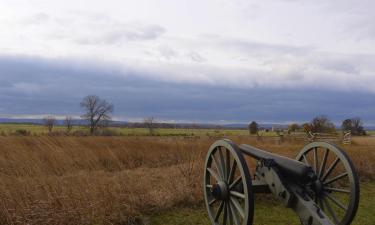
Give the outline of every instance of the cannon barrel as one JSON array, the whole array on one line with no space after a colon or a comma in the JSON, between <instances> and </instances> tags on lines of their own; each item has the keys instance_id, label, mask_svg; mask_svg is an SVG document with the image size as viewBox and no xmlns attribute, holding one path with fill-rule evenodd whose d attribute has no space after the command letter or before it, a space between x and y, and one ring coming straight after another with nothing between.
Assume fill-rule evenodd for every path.
<instances>
[{"instance_id":1,"label":"cannon barrel","mask_svg":"<svg viewBox=\"0 0 375 225\"><path fill-rule=\"evenodd\" d=\"M258 160L265 160L269 159L273 160L276 165L284 175L288 178L295 178L300 181L304 183L310 182L316 180L316 175L314 171L311 167L306 165L301 162L282 156L278 155L268 152L262 150L245 144L238 146L242 152Z\"/></svg>"}]
</instances>

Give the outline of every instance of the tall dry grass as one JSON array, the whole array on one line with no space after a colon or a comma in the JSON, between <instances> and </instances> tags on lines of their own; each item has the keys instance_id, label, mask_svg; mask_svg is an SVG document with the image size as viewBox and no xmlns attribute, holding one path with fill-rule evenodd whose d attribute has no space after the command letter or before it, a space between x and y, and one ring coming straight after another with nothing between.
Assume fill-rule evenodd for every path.
<instances>
[{"instance_id":1,"label":"tall dry grass","mask_svg":"<svg viewBox=\"0 0 375 225\"><path fill-rule=\"evenodd\" d=\"M157 211L180 205L201 204L202 198L201 188L204 158L207 150L214 140L208 138L192 139L161 137L0 137L0 224L141 224L143 217ZM363 146L360 140L356 140L354 145L345 147L357 167L362 179L375 179L375 140L373 146L368 139ZM240 137L232 137L236 143L248 143L267 150L293 157L305 144L301 142L291 142L279 144L274 140L266 140L258 141L254 138Z\"/></svg>"}]
</instances>

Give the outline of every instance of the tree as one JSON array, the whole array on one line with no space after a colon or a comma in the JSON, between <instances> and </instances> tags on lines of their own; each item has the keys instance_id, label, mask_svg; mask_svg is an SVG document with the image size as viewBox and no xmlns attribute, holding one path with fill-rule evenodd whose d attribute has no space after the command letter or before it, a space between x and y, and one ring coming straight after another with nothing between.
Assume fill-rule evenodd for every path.
<instances>
[{"instance_id":1,"label":"tree","mask_svg":"<svg viewBox=\"0 0 375 225\"><path fill-rule=\"evenodd\" d=\"M80 104L83 109L85 110L85 114L81 116L81 117L89 122L90 132L92 134L94 133L100 124L111 119L111 118L110 114L113 112L114 106L106 101L107 100L102 99L95 95L89 95L84 98Z\"/></svg>"},{"instance_id":2,"label":"tree","mask_svg":"<svg viewBox=\"0 0 375 225\"><path fill-rule=\"evenodd\" d=\"M71 116L66 116L65 120L64 121L64 125L66 126L67 132L70 132L71 131L73 127L73 123L72 118Z\"/></svg>"},{"instance_id":3,"label":"tree","mask_svg":"<svg viewBox=\"0 0 375 225\"><path fill-rule=\"evenodd\" d=\"M352 118L353 128L352 134L357 135L365 135L366 133L366 131L364 129L362 120L358 117L354 117L356 118Z\"/></svg>"},{"instance_id":4,"label":"tree","mask_svg":"<svg viewBox=\"0 0 375 225\"><path fill-rule=\"evenodd\" d=\"M362 120L358 117L354 117L356 118L346 119L342 122L342 130L345 131L349 131L354 135L365 135L366 133L364 129Z\"/></svg>"},{"instance_id":5,"label":"tree","mask_svg":"<svg viewBox=\"0 0 375 225\"><path fill-rule=\"evenodd\" d=\"M55 117L51 116L48 116L44 117L43 121L45 126L46 126L49 132L52 132L54 126L56 122L56 121Z\"/></svg>"},{"instance_id":6,"label":"tree","mask_svg":"<svg viewBox=\"0 0 375 225\"><path fill-rule=\"evenodd\" d=\"M311 131L315 133L331 133L336 131L334 124L325 116L323 115L313 118L310 124L311 126Z\"/></svg>"},{"instance_id":7,"label":"tree","mask_svg":"<svg viewBox=\"0 0 375 225\"><path fill-rule=\"evenodd\" d=\"M259 130L258 122L257 124L255 121L253 121L248 125L249 133L252 134L257 134Z\"/></svg>"},{"instance_id":8,"label":"tree","mask_svg":"<svg viewBox=\"0 0 375 225\"><path fill-rule=\"evenodd\" d=\"M149 129L149 134L152 135L154 134L154 124L155 120L154 117L149 117L144 119L144 123L145 127Z\"/></svg>"}]
</instances>

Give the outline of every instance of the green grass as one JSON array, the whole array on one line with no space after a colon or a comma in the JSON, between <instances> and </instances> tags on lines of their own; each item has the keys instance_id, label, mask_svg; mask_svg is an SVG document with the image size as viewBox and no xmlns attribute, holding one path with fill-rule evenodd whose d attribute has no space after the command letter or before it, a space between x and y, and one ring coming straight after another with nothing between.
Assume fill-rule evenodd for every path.
<instances>
[{"instance_id":1,"label":"green grass","mask_svg":"<svg viewBox=\"0 0 375 225\"><path fill-rule=\"evenodd\" d=\"M255 203L255 208L254 225L300 225L299 219L298 219L296 214L290 209L286 208L276 201L274 202L269 197L263 196L257 196ZM206 209L203 207L183 208L178 208L174 209L154 215L149 219L149 225L209 225L210 223L206 213ZM371 183L366 183L361 185L361 196L359 210L355 219L352 225L375 225L375 182Z\"/></svg>"},{"instance_id":2,"label":"green grass","mask_svg":"<svg viewBox=\"0 0 375 225\"><path fill-rule=\"evenodd\" d=\"M38 135L48 133L48 129L44 126L43 125L25 124L10 124L4 123L6 124L0 124L0 133L9 134L16 132L18 130L25 130L29 132L33 135ZM55 126L53 129L53 131L66 131L66 127L64 126ZM84 130L87 129L81 126L75 126L72 131L80 130Z\"/></svg>"},{"instance_id":3,"label":"green grass","mask_svg":"<svg viewBox=\"0 0 375 225\"><path fill-rule=\"evenodd\" d=\"M248 131L244 129L189 129L175 128L177 129L169 128L158 128L154 130L154 135L159 136L234 136L249 135ZM32 135L36 135L47 134L48 130L45 126L41 125L23 124L0 124L0 135L8 135L14 133L18 130L24 130L28 131ZM115 135L132 136L145 136L150 135L148 128L131 128L111 127L107 128L107 130L113 131ZM81 126L74 126L72 132L80 130L88 132L88 128ZM276 136L275 132L260 132L260 136ZM55 126L52 131L66 131L66 128L63 126Z\"/></svg>"},{"instance_id":4,"label":"green grass","mask_svg":"<svg viewBox=\"0 0 375 225\"><path fill-rule=\"evenodd\" d=\"M158 128L154 130L154 135L159 136L236 136L249 135L248 130L244 129L202 129L164 128ZM28 131L32 135L40 135L48 133L48 129L43 125L23 124L12 123L10 124L5 123L3 124L0 123L0 135L5 135L14 134L18 130L24 130ZM109 127L104 129L112 131L115 135L132 136L146 136L150 135L148 128L129 128L113 127ZM268 131L270 132L260 131L259 135L264 137L277 136L276 132ZM72 132L77 131L83 131L88 132L87 127L81 126L73 126ZM62 132L66 131L66 127L61 125L53 127L53 131L58 131ZM368 131L368 135L375 135L375 131ZM304 133L300 132L299 135L304 135ZM285 132L284 135L288 135ZM298 133L292 133L295 135Z\"/></svg>"}]
</instances>

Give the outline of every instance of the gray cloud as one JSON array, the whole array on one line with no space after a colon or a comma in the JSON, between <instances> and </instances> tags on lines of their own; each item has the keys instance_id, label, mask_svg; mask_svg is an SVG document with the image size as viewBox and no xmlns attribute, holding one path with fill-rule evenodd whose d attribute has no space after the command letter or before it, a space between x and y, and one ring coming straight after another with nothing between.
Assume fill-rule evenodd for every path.
<instances>
[{"instance_id":1,"label":"gray cloud","mask_svg":"<svg viewBox=\"0 0 375 225\"><path fill-rule=\"evenodd\" d=\"M364 92L325 90L310 88L297 89L289 88L268 88L260 87L244 88L232 87L225 85L213 85L190 83L178 83L161 81L142 78L141 71L131 70L125 71L115 65L106 65L95 62L90 62L67 60L48 60L40 58L14 57L1 56L0 61L0 114L14 115L21 114L67 114L80 115L79 102L84 96L90 94L96 94L115 104L116 109L115 116L122 118L142 118L150 115L160 119L199 121L218 121L222 120L246 122L250 120L256 120L268 122L297 121L305 121L318 114L325 114L338 121L347 117L360 116L368 123L375 123L375 94Z\"/></svg>"},{"instance_id":2,"label":"gray cloud","mask_svg":"<svg viewBox=\"0 0 375 225\"><path fill-rule=\"evenodd\" d=\"M124 41L137 41L152 40L156 39L164 33L165 33L165 29L163 27L156 25L149 25L145 26L137 25L124 25L126 24L117 26L112 29L108 30L107 32L103 32L98 34L92 34L89 36L77 38L76 42L80 44L88 44L92 45L99 44L116 44L120 43Z\"/></svg>"},{"instance_id":3,"label":"gray cloud","mask_svg":"<svg viewBox=\"0 0 375 225\"><path fill-rule=\"evenodd\" d=\"M162 57L163 57L169 60L170 59L172 59L178 57L179 53L170 47L165 45L162 45L158 47L158 50Z\"/></svg>"},{"instance_id":4,"label":"gray cloud","mask_svg":"<svg viewBox=\"0 0 375 225\"><path fill-rule=\"evenodd\" d=\"M73 40L75 43L88 45L105 44L109 45L121 43L125 41L141 41L154 40L158 38L166 32L165 28L159 25L153 24L145 24L137 22L124 22L116 20L107 15L87 13L72 13L72 12L62 15L52 15L44 12L40 12L21 20L21 24L39 26L42 36L46 37L50 40L54 39L59 40L65 39L68 40ZM49 31L48 30L42 31L43 29L49 26L53 27L53 30Z\"/></svg>"},{"instance_id":5,"label":"gray cloud","mask_svg":"<svg viewBox=\"0 0 375 225\"><path fill-rule=\"evenodd\" d=\"M221 41L221 47L227 48L242 52L252 56L259 56L264 55L268 56L271 55L273 56L283 54L283 55L287 54L294 55L305 55L310 52L314 50L312 47L304 46L298 46L282 44L271 44L241 39L228 39L228 38Z\"/></svg>"},{"instance_id":6,"label":"gray cloud","mask_svg":"<svg viewBox=\"0 0 375 225\"><path fill-rule=\"evenodd\" d=\"M201 63L206 61L206 59L197 52L195 51L191 51L188 55L193 62L196 62Z\"/></svg>"}]
</instances>

